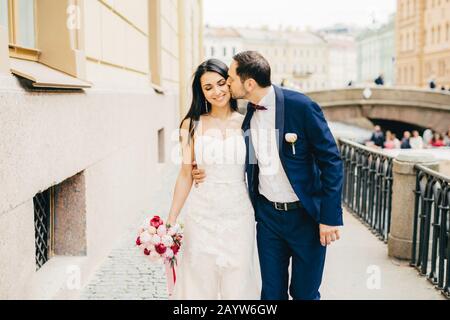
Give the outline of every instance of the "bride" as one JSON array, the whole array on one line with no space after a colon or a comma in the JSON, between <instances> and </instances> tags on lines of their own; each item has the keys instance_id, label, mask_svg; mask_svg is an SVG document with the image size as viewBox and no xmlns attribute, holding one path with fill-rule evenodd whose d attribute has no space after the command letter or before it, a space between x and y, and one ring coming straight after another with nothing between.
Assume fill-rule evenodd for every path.
<instances>
[{"instance_id":1,"label":"bride","mask_svg":"<svg viewBox=\"0 0 450 320\"><path fill-rule=\"evenodd\" d=\"M184 233L183 252L177 271L177 276L172 299L207 300L223 299L228 300L259 300L261 281L255 241L255 224L254 211L249 198L244 176L246 151L245 141L241 128L244 116L237 112L237 103L231 96L227 81L228 67L222 62L216 59L210 59L201 64L195 73L192 86L193 99L191 107L180 126L180 138L183 162L176 183L168 223L174 225L182 208L189 196L189 206L184 218ZM192 168L194 164L208 171L208 179L198 187L193 188Z\"/></svg>"}]
</instances>

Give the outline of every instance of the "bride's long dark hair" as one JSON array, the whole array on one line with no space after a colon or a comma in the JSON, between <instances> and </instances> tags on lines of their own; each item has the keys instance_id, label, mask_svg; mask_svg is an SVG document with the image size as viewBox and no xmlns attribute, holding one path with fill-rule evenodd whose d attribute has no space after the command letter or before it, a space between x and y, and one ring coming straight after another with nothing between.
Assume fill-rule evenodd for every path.
<instances>
[{"instance_id":1,"label":"bride's long dark hair","mask_svg":"<svg viewBox=\"0 0 450 320\"><path fill-rule=\"evenodd\" d=\"M198 66L196 71L193 76L192 89L192 104L187 114L182 121L180 125L180 130L182 124L186 119L190 119L189 128L190 140L194 137L195 130L201 117L199 116L206 114L211 108L211 104L206 99L203 92L201 84L201 77L207 72L213 72L217 73L226 79L228 78L228 68L225 63L217 59L209 59ZM231 97L230 104L232 111L237 111L238 109L237 101Z\"/></svg>"}]
</instances>

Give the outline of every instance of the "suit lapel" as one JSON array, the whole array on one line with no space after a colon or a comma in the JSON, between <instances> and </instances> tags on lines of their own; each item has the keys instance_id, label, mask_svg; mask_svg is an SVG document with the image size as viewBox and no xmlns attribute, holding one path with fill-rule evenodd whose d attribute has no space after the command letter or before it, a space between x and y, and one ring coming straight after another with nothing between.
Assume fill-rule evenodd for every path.
<instances>
[{"instance_id":1,"label":"suit lapel","mask_svg":"<svg viewBox=\"0 0 450 320\"><path fill-rule=\"evenodd\" d=\"M282 91L279 87L275 86L274 86L276 97L276 111L275 128L279 131L277 131L279 135L277 143L278 148L281 160L283 157L282 151L283 147L284 134L285 112L284 95Z\"/></svg>"}]
</instances>

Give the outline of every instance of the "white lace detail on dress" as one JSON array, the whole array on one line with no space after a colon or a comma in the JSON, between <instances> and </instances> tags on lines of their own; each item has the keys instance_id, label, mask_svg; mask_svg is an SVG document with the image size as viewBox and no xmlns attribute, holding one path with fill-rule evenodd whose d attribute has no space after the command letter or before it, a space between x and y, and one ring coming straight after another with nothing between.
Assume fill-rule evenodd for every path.
<instances>
[{"instance_id":1,"label":"white lace detail on dress","mask_svg":"<svg viewBox=\"0 0 450 320\"><path fill-rule=\"evenodd\" d=\"M248 298L259 299L258 270L259 266L256 259L255 226L254 210L251 204L245 182L245 162L246 150L244 138L241 134L223 139L207 136L200 136L195 139L195 148L196 158L199 168L205 169L207 175L206 181L197 188L192 188L188 200L186 214L184 218L185 224L184 242L180 262L180 271L174 293L174 299L180 299L215 298L204 294L208 292L214 296L213 286L227 277L227 282L217 286L217 290L220 296L238 299ZM225 289L231 285L234 289Z\"/></svg>"}]
</instances>

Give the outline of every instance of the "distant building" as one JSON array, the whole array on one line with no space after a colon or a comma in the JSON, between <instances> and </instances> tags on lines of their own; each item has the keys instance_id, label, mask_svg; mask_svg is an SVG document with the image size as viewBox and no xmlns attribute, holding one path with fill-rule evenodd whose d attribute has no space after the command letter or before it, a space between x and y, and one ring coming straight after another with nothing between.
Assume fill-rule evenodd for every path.
<instances>
[{"instance_id":1,"label":"distant building","mask_svg":"<svg viewBox=\"0 0 450 320\"><path fill-rule=\"evenodd\" d=\"M383 25L370 28L361 33L357 38L357 83L372 83L381 74L383 75L385 84L388 85L395 85L395 65L396 61L395 54L395 17L391 15L389 22Z\"/></svg>"},{"instance_id":2,"label":"distant building","mask_svg":"<svg viewBox=\"0 0 450 320\"><path fill-rule=\"evenodd\" d=\"M344 25L337 25L332 27L320 30L320 34L324 37L328 44L329 50L329 88L341 88L347 86L350 82L354 83L357 78L357 48L355 38L355 34L359 31Z\"/></svg>"},{"instance_id":3,"label":"distant building","mask_svg":"<svg viewBox=\"0 0 450 320\"><path fill-rule=\"evenodd\" d=\"M204 52L206 58L218 58L229 64L234 53L246 50L253 50L258 51L266 57L272 66L272 79L274 83L279 84L283 83L289 87L307 91L324 89L329 87L329 47L325 39L319 35L308 31L288 30L279 30L240 28L218 28L206 27L204 33Z\"/></svg>"},{"instance_id":4,"label":"distant building","mask_svg":"<svg viewBox=\"0 0 450 320\"><path fill-rule=\"evenodd\" d=\"M204 55L207 59L212 58L216 58L223 61L228 65L230 64L234 55L239 52L243 50L243 45L241 36L237 30L233 28L212 28L206 27L204 31Z\"/></svg>"},{"instance_id":5,"label":"distant building","mask_svg":"<svg viewBox=\"0 0 450 320\"><path fill-rule=\"evenodd\" d=\"M397 6L396 35L398 44L397 49L397 64L398 84L405 86L427 87L429 82L433 79L438 87L445 86L450 87L450 1L424 0L411 1L409 0L397 0Z\"/></svg>"}]
</instances>

